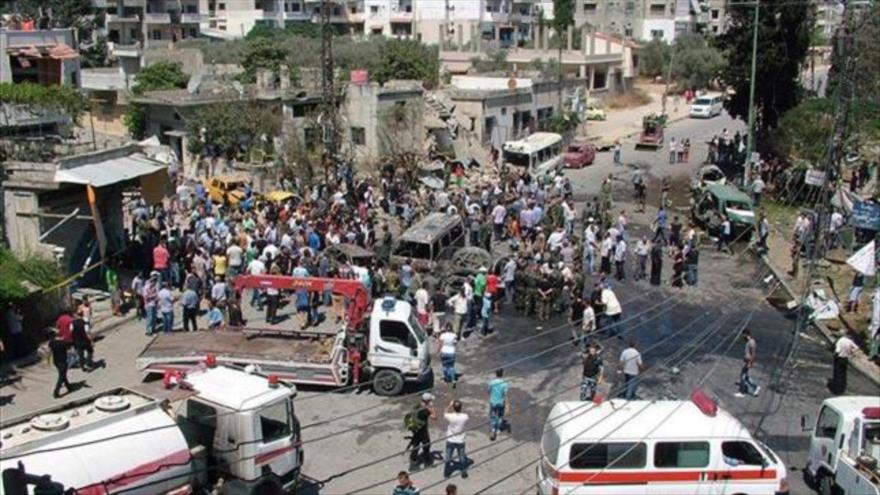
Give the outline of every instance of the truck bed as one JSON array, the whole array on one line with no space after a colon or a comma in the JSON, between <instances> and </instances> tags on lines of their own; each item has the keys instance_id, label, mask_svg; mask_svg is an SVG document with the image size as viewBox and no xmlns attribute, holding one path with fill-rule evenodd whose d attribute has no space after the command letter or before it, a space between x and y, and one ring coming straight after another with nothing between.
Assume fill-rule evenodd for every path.
<instances>
[{"instance_id":1,"label":"truck bed","mask_svg":"<svg viewBox=\"0 0 880 495\"><path fill-rule=\"evenodd\" d=\"M333 334L317 335L313 337L275 335L271 336L256 335L235 330L160 333L147 345L138 357L138 367L142 369L153 360L188 358L187 357L199 358L210 352L218 357L233 357L244 360L310 363L321 364L330 362L331 356L336 338Z\"/></svg>"}]
</instances>

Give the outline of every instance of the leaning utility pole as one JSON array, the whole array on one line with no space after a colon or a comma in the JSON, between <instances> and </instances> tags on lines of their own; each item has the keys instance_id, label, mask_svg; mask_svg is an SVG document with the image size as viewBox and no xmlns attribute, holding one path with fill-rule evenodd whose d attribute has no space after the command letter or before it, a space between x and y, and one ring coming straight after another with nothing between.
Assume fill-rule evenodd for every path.
<instances>
[{"instance_id":1,"label":"leaning utility pole","mask_svg":"<svg viewBox=\"0 0 880 495\"><path fill-rule=\"evenodd\" d=\"M325 184L329 179L329 170L332 165L335 173L337 162L339 145L337 123L337 98L334 81L334 66L332 52L332 43L331 4L330 0L322 0L321 9L321 56L322 78L322 101L319 122L322 132L323 149L322 158Z\"/></svg>"},{"instance_id":2,"label":"leaning utility pole","mask_svg":"<svg viewBox=\"0 0 880 495\"><path fill-rule=\"evenodd\" d=\"M752 53L750 77L749 100L748 123L745 164L744 165L743 186L747 186L751 182L752 156L755 147L754 138L755 114L754 102L755 98L756 76L756 66L760 12L760 0L756 0L754 7Z\"/></svg>"}]
</instances>

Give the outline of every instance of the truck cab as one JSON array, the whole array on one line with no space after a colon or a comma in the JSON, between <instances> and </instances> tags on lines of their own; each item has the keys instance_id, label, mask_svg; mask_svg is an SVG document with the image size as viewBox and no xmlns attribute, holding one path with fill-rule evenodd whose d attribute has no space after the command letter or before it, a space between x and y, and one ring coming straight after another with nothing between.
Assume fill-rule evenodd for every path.
<instances>
[{"instance_id":1,"label":"truck cab","mask_svg":"<svg viewBox=\"0 0 880 495\"><path fill-rule=\"evenodd\" d=\"M222 366L207 366L203 364L186 374L174 373L174 378L142 385L136 389L117 388L4 422L0 435L0 469L3 473L2 493L39 493L40 486L32 486L35 477L49 476L52 482L81 493L149 495L159 493L265 494L291 490L297 482L303 461L299 424L294 411L295 388L282 385L276 379Z\"/></svg>"},{"instance_id":2,"label":"truck cab","mask_svg":"<svg viewBox=\"0 0 880 495\"><path fill-rule=\"evenodd\" d=\"M374 391L380 395L396 395L401 392L406 382L419 383L430 379L431 371L428 336L417 320L414 309L409 303L389 297L375 301L369 321L369 339L367 349L367 363L372 379Z\"/></svg>"},{"instance_id":3,"label":"truck cab","mask_svg":"<svg viewBox=\"0 0 880 495\"><path fill-rule=\"evenodd\" d=\"M810 447L807 465L804 470L805 478L823 495L841 494L854 495L880 495L878 461L880 457L880 402L877 397L861 396L845 396L826 399L822 404L814 424L807 415L801 418L803 430L810 432Z\"/></svg>"},{"instance_id":4,"label":"truck cab","mask_svg":"<svg viewBox=\"0 0 880 495\"><path fill-rule=\"evenodd\" d=\"M294 409L295 386L282 386L276 377L250 374L226 367L218 367L184 377L185 382L199 393L188 398L178 414L178 421L190 445L199 441L205 447L208 461L215 463L221 472L227 473L224 488L232 493L273 493L292 490L296 484L304 458L300 433L300 425Z\"/></svg>"}]
</instances>

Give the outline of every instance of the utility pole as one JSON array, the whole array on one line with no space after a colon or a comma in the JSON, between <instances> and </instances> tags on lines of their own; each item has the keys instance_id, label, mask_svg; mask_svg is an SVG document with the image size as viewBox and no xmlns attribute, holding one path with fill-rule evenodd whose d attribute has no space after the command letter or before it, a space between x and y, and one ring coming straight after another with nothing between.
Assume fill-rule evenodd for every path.
<instances>
[{"instance_id":1,"label":"utility pole","mask_svg":"<svg viewBox=\"0 0 880 495\"><path fill-rule=\"evenodd\" d=\"M331 166L336 170L336 161L338 153L337 118L337 105L334 80L334 66L332 52L332 25L330 21L331 13L331 0L322 0L321 9L321 56L322 78L322 109L319 119L322 135L323 147L322 160L325 184L329 179L329 170Z\"/></svg>"},{"instance_id":2,"label":"utility pole","mask_svg":"<svg viewBox=\"0 0 880 495\"><path fill-rule=\"evenodd\" d=\"M754 138L755 116L755 109L754 105L756 81L756 65L758 41L760 4L760 0L756 0L754 7L753 36L752 45L752 53L750 77L749 100L748 125L746 148L745 167L743 178L743 186L746 187L751 182L750 178L752 166L751 159L755 147Z\"/></svg>"}]
</instances>

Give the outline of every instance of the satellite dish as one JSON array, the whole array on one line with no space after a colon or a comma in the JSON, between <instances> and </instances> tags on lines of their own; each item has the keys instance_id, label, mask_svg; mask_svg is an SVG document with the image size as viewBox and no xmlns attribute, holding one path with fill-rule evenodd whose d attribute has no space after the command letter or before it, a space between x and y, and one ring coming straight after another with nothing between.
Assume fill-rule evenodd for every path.
<instances>
[{"instance_id":1,"label":"satellite dish","mask_svg":"<svg viewBox=\"0 0 880 495\"><path fill-rule=\"evenodd\" d=\"M187 89L188 93L193 94L198 93L202 80L202 73L197 73L192 76L189 81L187 85Z\"/></svg>"}]
</instances>

